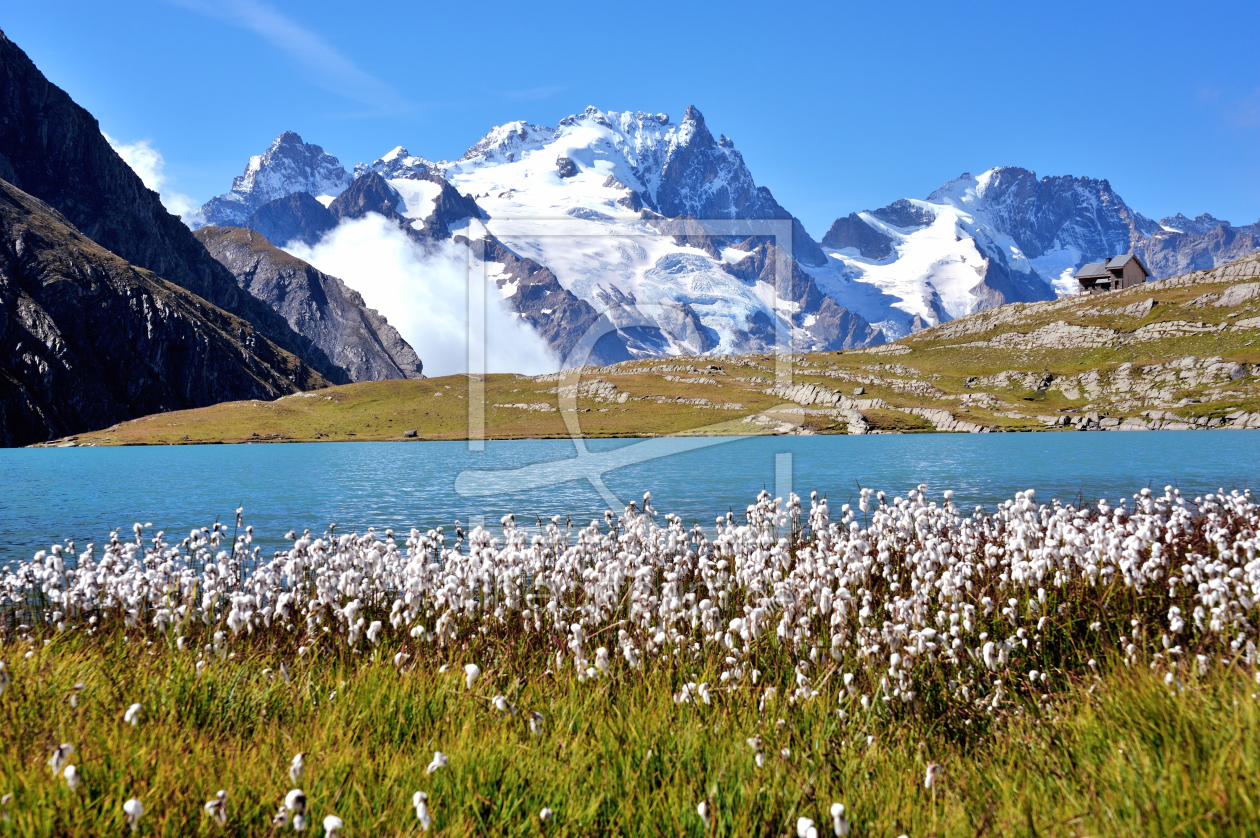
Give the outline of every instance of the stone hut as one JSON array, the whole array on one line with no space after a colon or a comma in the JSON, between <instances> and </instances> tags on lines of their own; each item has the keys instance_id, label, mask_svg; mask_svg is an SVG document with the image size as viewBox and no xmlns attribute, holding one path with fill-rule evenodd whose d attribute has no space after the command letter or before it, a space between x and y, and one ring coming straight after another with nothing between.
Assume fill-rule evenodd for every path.
<instances>
[{"instance_id":1,"label":"stone hut","mask_svg":"<svg viewBox=\"0 0 1260 838\"><path fill-rule=\"evenodd\" d=\"M1074 276L1080 285L1082 293L1090 294L1122 289L1138 285L1146 281L1152 275L1137 255L1131 253L1110 258L1106 262L1086 264Z\"/></svg>"}]
</instances>

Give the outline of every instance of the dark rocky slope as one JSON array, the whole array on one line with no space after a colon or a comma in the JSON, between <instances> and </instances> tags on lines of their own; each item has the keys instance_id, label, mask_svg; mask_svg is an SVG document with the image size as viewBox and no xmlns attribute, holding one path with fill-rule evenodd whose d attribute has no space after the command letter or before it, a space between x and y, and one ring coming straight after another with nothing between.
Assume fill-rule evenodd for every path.
<instances>
[{"instance_id":1,"label":"dark rocky slope","mask_svg":"<svg viewBox=\"0 0 1260 838\"><path fill-rule=\"evenodd\" d=\"M272 306L297 331L307 336L355 381L412 378L422 378L422 363L413 349L376 310L367 308L361 295L338 278L322 273L309 264L277 248L262 235L252 230L224 227L203 227L194 234L215 258L235 275L239 283L254 296Z\"/></svg>"},{"instance_id":2,"label":"dark rocky slope","mask_svg":"<svg viewBox=\"0 0 1260 838\"><path fill-rule=\"evenodd\" d=\"M0 180L0 446L23 445L96 429L139 416L239 399L273 399L284 394L327 386L327 379L267 339L249 323L142 268L134 267L75 230L57 210Z\"/></svg>"},{"instance_id":3,"label":"dark rocky slope","mask_svg":"<svg viewBox=\"0 0 1260 838\"><path fill-rule=\"evenodd\" d=\"M56 209L81 233L129 262L149 270L253 324L260 333L303 360L335 384L349 380L310 340L294 332L278 314L240 288L231 274L209 255L179 218L171 214L105 140L94 117L44 77L23 51L0 32L0 177Z\"/></svg>"},{"instance_id":4,"label":"dark rocky slope","mask_svg":"<svg viewBox=\"0 0 1260 838\"><path fill-rule=\"evenodd\" d=\"M283 246L296 241L312 246L326 233L336 226L337 220L324 205L308 192L297 192L271 201L259 207L247 218L242 226L260 233L269 241Z\"/></svg>"}]
</instances>

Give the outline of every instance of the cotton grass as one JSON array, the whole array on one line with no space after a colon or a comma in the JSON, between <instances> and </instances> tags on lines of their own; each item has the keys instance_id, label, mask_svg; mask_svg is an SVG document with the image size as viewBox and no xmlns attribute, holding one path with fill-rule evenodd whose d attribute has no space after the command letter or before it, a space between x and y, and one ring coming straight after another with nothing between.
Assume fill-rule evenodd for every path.
<instances>
[{"instance_id":1,"label":"cotton grass","mask_svg":"<svg viewBox=\"0 0 1260 838\"><path fill-rule=\"evenodd\" d=\"M867 491L835 511L824 497L776 499L764 493L738 517L728 513L710 531L636 505L580 528L555 519L527 529L508 517L495 529L477 527L452 539L443 531L294 534L290 548L265 558L247 534L234 538L219 524L175 541L146 530L99 545L56 545L0 575L0 629L14 641L62 632L111 632L140 653L163 640L207 678L245 650L269 643L287 657L266 674L276 686L300 680L302 669L334 653L393 662L391 678L447 670L446 688L489 711L485 725L519 726L527 740L550 736L542 714L518 697L516 683L569 680L590 693L640 681L664 685L671 712L717 719L737 704L755 708L760 725L732 732L746 765L767 775L806 759L789 737L774 734L816 707L836 717L843 741L884 749L867 729L874 719L925 721L964 739L1018 713L1055 714L1055 695L1081 679L1101 679L1108 665L1152 670L1173 696L1216 670L1235 666L1254 673L1260 565L1255 558L1260 511L1249 493L1214 493L1190 500L1174 490L1141 492L1115 505L1037 504L1034 492L1021 492L992 511L967 511L919 486L898 498ZM309 818L305 795L295 787L277 814L276 825L303 831ZM166 710L145 698L123 714L141 737ZM915 771L935 799L944 768L921 762ZM52 750L47 766L62 777L74 748L67 743ZM432 825L428 787L413 808L423 830ZM345 702L342 681L311 700ZM849 817L832 807L832 832L848 834ZM448 766L450 757L436 750L424 776ZM302 753L287 768L294 787L303 775ZM13 670L3 668L0 679L10 700ZM825 824L826 809L795 816ZM712 820L708 801L695 814Z\"/></svg>"}]
</instances>

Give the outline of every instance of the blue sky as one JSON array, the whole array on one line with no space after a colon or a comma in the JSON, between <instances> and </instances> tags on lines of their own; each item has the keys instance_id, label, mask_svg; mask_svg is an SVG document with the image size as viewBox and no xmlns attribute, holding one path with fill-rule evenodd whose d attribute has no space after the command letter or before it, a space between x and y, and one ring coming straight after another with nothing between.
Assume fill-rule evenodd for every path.
<instances>
[{"instance_id":1,"label":"blue sky","mask_svg":"<svg viewBox=\"0 0 1260 838\"><path fill-rule=\"evenodd\" d=\"M118 3L45 0L4 4L0 25L49 77L99 118L103 130L124 143L147 140L163 155L169 187L201 201L226 190L247 159L288 128L337 155L348 168L398 145L433 159L457 157L494 125L518 118L549 125L592 104L602 109L664 111L677 120L689 103L701 108L712 131L732 137L756 177L819 238L836 216L926 194L949 178L997 165L1023 165L1039 173L1105 176L1130 205L1148 215L1212 213L1240 225L1260 218L1260 64L1254 60L1260 3L1010 3L656 3L338 3L241 0L140 0Z\"/></svg>"}]
</instances>

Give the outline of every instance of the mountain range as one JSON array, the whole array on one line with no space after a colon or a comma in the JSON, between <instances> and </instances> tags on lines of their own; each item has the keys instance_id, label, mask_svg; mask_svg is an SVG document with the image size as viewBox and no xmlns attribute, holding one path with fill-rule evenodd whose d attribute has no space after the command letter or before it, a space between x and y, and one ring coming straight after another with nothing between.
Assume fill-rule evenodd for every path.
<instances>
[{"instance_id":1,"label":"mountain range","mask_svg":"<svg viewBox=\"0 0 1260 838\"><path fill-rule=\"evenodd\" d=\"M765 187L757 184L731 139L711 132L694 106L675 124L666 114L605 112L592 107L560 121L555 128L516 121L494 128L457 160L435 162L398 147L348 173L336 158L288 131L249 163L230 191L209 201L191 224L223 217L263 233L278 245L316 242L347 214L333 206L355 184L374 194L375 210L356 197L357 211L391 213L408 234L432 242L454 238L488 247L489 273L512 311L532 324L562 359L591 331L606 333L588 359L601 364L642 356L764 351L781 339L802 352L879 344L996 304L1054 299L1077 292L1073 272L1086 263L1130 251L1140 255L1156 279L1220 265L1260 249L1260 222L1239 228L1209 215L1152 220L1129 207L1105 179L1067 176L1040 177L1020 167L998 167L974 176L966 173L920 199L901 199L885 207L841 216L817 243ZM790 242L767 233L783 231L783 222L791 222ZM680 235L679 219L699 221ZM743 231L716 223L748 221Z\"/></svg>"}]
</instances>

